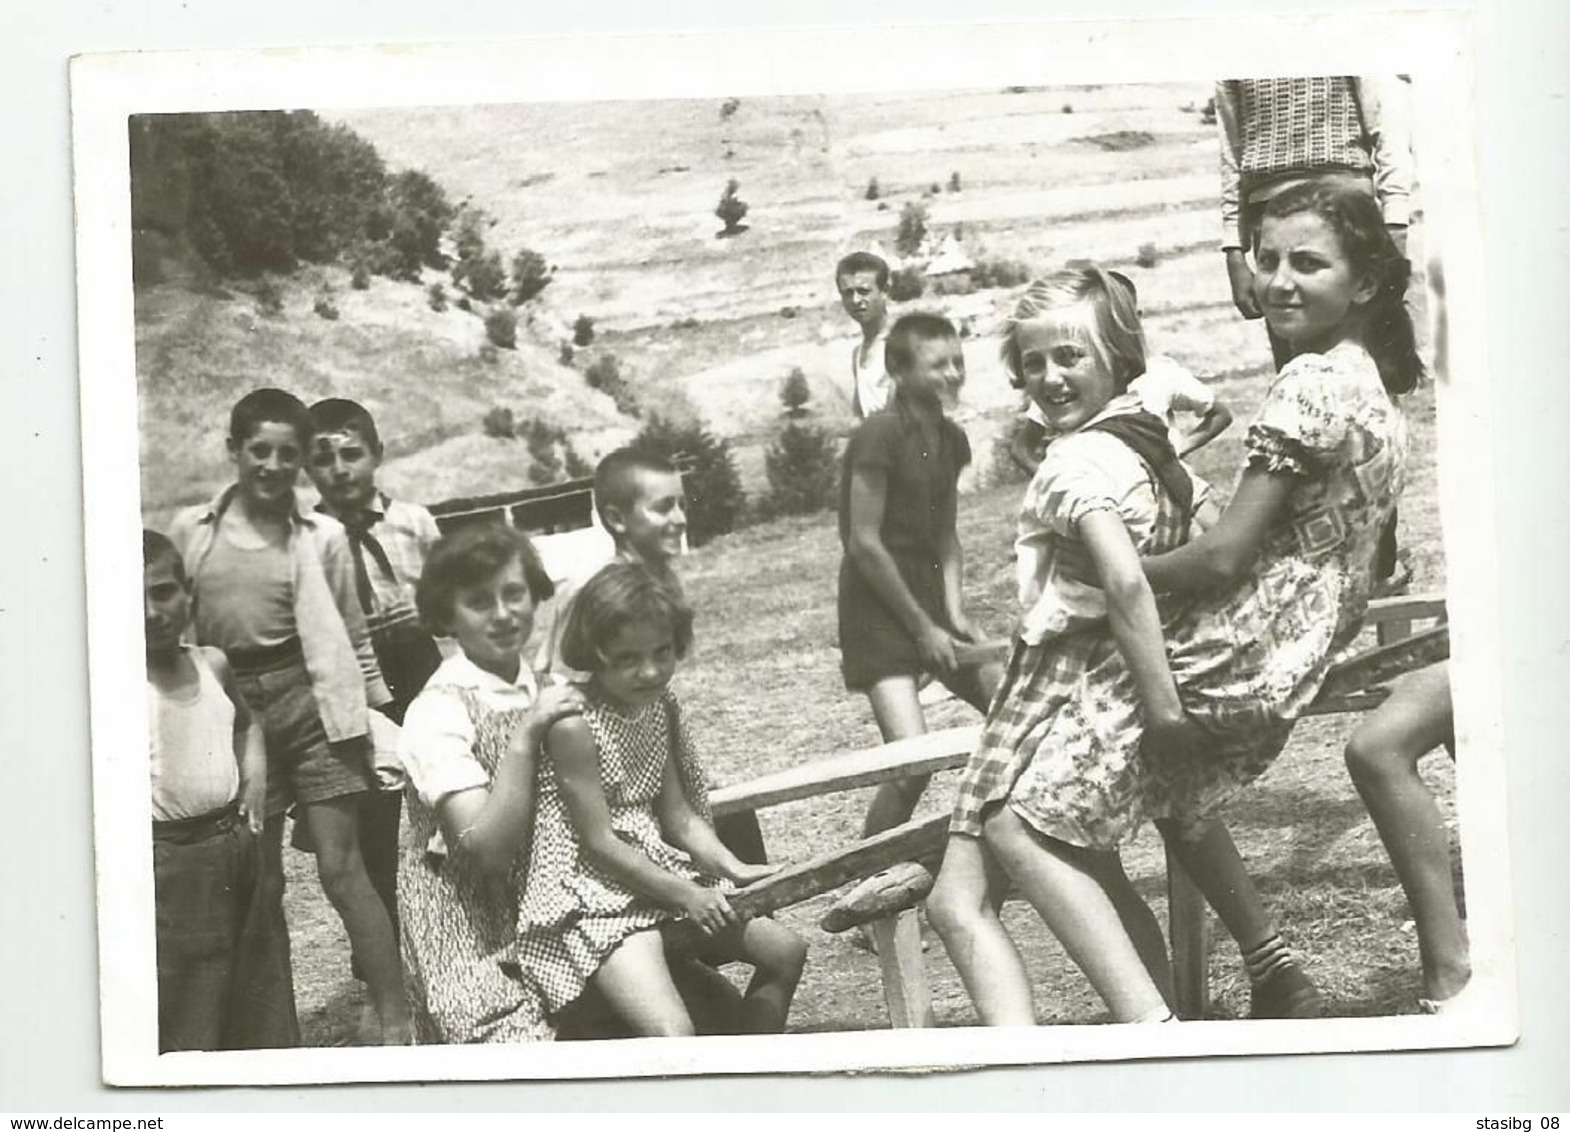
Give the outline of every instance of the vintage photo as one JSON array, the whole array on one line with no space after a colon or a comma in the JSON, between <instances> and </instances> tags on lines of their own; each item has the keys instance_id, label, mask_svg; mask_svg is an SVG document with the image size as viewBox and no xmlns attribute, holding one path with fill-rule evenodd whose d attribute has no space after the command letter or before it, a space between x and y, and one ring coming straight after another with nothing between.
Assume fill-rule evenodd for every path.
<instances>
[{"instance_id":1,"label":"vintage photo","mask_svg":"<svg viewBox=\"0 0 1570 1132\"><path fill-rule=\"evenodd\" d=\"M82 371L105 1073L117 1085L795 1071L1509 1043L1515 1036L1505 863L1476 851L1504 822L1488 549L1452 526L1494 505L1487 462L1457 473L1457 443L1487 422L1464 52L1453 21L1420 15L1302 23L1298 57L1275 69L1173 70L1163 38L1199 43L1226 23L887 29L879 45L925 79L845 70L849 48L828 32L792 32L775 46L810 65L738 75L728 36L552 44L538 74L503 73L501 44L421 51L80 59L74 76L83 311Z\"/></svg>"}]
</instances>

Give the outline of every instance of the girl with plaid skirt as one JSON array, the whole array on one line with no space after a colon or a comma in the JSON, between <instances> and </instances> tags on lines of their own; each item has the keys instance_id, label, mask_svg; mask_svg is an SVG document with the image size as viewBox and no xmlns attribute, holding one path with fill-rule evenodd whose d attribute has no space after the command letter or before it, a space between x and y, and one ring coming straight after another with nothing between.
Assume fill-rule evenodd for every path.
<instances>
[{"instance_id":1,"label":"girl with plaid skirt","mask_svg":"<svg viewBox=\"0 0 1570 1132\"><path fill-rule=\"evenodd\" d=\"M561 656L569 668L589 673L583 713L557 721L548 736L549 767L542 768L531 858L518 918L517 956L522 975L554 1016L592 989L637 1036L692 1035L695 1024L673 976L661 928L683 918L699 928L698 959L714 965L740 960L756 969L739 1006L737 1026L744 1032L782 1032L805 960L806 946L794 933L769 919L743 920L727 901L726 891L770 875L773 866L744 864L719 840L710 821L702 773L669 683L692 640L692 611L675 591L639 564L612 563L593 576L576 595L564 631Z\"/></svg>"},{"instance_id":2,"label":"girl with plaid skirt","mask_svg":"<svg viewBox=\"0 0 1570 1132\"><path fill-rule=\"evenodd\" d=\"M1400 298L1404 265L1369 203L1333 184L1286 191L1272 204L1261 243L1261 298L1272 321L1300 353L1275 381L1248 438L1248 461L1231 504L1216 524L1191 542L1141 534L1116 483L1062 492L1064 500L1041 511L1063 551L1063 573L1099 580L1112 637L1030 607L1007 677L961 786L949 852L929 909L986 1022L1031 1020L1029 985L994 911L1005 874L1021 887L1120 1021L1165 1020L1159 933L1116 865L1115 849L1149 817L1160 821L1169 842L1241 945L1254 989L1254 1016L1302 1016L1319 1010L1318 995L1270 924L1223 827L1209 818L1279 755L1294 721L1355 636L1368 595L1374 548L1402 483L1406 445L1405 424L1389 393L1410 388L1418 368ZM1046 310L1046 317L1010 328L1010 345L1037 401L1076 430L1073 338L1089 339L1091 354L1111 355L1112 334L1091 332L1123 323L1103 283L1098 302ZM1151 592L1163 595L1166 648L1151 647L1158 607ZM1096 531L1109 509L1122 518L1123 540ZM1030 496L1047 495L1061 460L1041 472ZM1146 460L1159 480L1160 457Z\"/></svg>"}]
</instances>

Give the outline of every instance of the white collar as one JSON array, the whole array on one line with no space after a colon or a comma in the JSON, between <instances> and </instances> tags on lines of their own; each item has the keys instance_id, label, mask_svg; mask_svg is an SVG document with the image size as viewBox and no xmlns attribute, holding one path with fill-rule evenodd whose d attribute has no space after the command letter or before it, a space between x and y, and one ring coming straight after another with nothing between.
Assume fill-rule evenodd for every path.
<instances>
[{"instance_id":1,"label":"white collar","mask_svg":"<svg viewBox=\"0 0 1570 1132\"><path fill-rule=\"evenodd\" d=\"M539 693L533 670L521 660L517 678L509 682L477 665L460 651L442 663L430 679L429 687L442 686L473 689L487 692L511 693L523 690L531 699Z\"/></svg>"}]
</instances>

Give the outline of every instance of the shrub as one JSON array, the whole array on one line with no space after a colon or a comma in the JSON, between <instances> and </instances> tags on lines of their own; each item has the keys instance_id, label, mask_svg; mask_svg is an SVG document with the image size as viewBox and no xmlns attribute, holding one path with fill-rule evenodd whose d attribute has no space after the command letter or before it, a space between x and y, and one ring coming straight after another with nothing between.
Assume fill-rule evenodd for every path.
<instances>
[{"instance_id":1,"label":"shrub","mask_svg":"<svg viewBox=\"0 0 1570 1132\"><path fill-rule=\"evenodd\" d=\"M430 309L437 312L444 312L449 308L445 289L441 283L437 282L430 285L427 291L427 299Z\"/></svg>"},{"instance_id":2,"label":"shrub","mask_svg":"<svg viewBox=\"0 0 1570 1132\"><path fill-rule=\"evenodd\" d=\"M634 441L634 445L670 459L679 458L687 469L684 479L688 504L688 536L693 547L700 546L714 537L734 530L744 511L746 499L728 442L714 436L699 424L679 424L655 415L650 419Z\"/></svg>"},{"instance_id":3,"label":"shrub","mask_svg":"<svg viewBox=\"0 0 1570 1132\"><path fill-rule=\"evenodd\" d=\"M957 170L952 172L948 185L949 192L958 192L962 191L961 178L960 174Z\"/></svg>"},{"instance_id":4,"label":"shrub","mask_svg":"<svg viewBox=\"0 0 1570 1132\"><path fill-rule=\"evenodd\" d=\"M263 276L255 288L255 296L257 308L265 317L277 317L283 313L283 299L281 290L277 282L270 276Z\"/></svg>"},{"instance_id":5,"label":"shrub","mask_svg":"<svg viewBox=\"0 0 1570 1132\"><path fill-rule=\"evenodd\" d=\"M693 317L684 317L673 321L669 327L674 330L694 330L699 328L701 324L697 318Z\"/></svg>"},{"instance_id":6,"label":"shrub","mask_svg":"<svg viewBox=\"0 0 1570 1132\"><path fill-rule=\"evenodd\" d=\"M927 191L928 195L939 195L942 191L942 185L937 182L933 182L929 187Z\"/></svg>"},{"instance_id":7,"label":"shrub","mask_svg":"<svg viewBox=\"0 0 1570 1132\"><path fill-rule=\"evenodd\" d=\"M486 412L482 420L482 430L485 436L497 439L514 439L517 434L515 415L511 408L496 406Z\"/></svg>"},{"instance_id":8,"label":"shrub","mask_svg":"<svg viewBox=\"0 0 1570 1132\"><path fill-rule=\"evenodd\" d=\"M330 294L324 293L316 297L313 306L314 313L326 320L336 320L340 317L340 313Z\"/></svg>"},{"instance_id":9,"label":"shrub","mask_svg":"<svg viewBox=\"0 0 1570 1132\"><path fill-rule=\"evenodd\" d=\"M496 347L506 349L516 349L517 341L516 331L517 319L515 312L506 307L499 307L491 310L485 317L485 329L488 341Z\"/></svg>"},{"instance_id":10,"label":"shrub","mask_svg":"<svg viewBox=\"0 0 1570 1132\"><path fill-rule=\"evenodd\" d=\"M921 249L927 233L928 207L924 201L910 201L902 207L895 239L895 250L902 256L914 255Z\"/></svg>"},{"instance_id":11,"label":"shrub","mask_svg":"<svg viewBox=\"0 0 1570 1132\"><path fill-rule=\"evenodd\" d=\"M460 261L453 270L453 282L465 289L471 298L482 303L503 299L507 293L507 277L499 252L493 250L482 254L475 258Z\"/></svg>"},{"instance_id":12,"label":"shrub","mask_svg":"<svg viewBox=\"0 0 1570 1132\"><path fill-rule=\"evenodd\" d=\"M725 226L719 235L723 237L735 235L745 230L745 226L740 223L749 210L749 205L738 196L739 182L734 178L730 178L715 210L715 214Z\"/></svg>"},{"instance_id":13,"label":"shrub","mask_svg":"<svg viewBox=\"0 0 1570 1132\"><path fill-rule=\"evenodd\" d=\"M563 366L570 366L574 363L575 353L574 348L571 342L565 341L561 341L558 357L558 362Z\"/></svg>"},{"instance_id":14,"label":"shrub","mask_svg":"<svg viewBox=\"0 0 1570 1132\"><path fill-rule=\"evenodd\" d=\"M1137 251L1136 260L1137 265L1147 269L1155 267L1158 261L1158 252L1156 247L1152 242L1141 243Z\"/></svg>"},{"instance_id":15,"label":"shrub","mask_svg":"<svg viewBox=\"0 0 1570 1132\"><path fill-rule=\"evenodd\" d=\"M935 295L944 296L966 295L975 292L976 284L969 272L959 272L936 277L930 281L932 290Z\"/></svg>"},{"instance_id":16,"label":"shrub","mask_svg":"<svg viewBox=\"0 0 1570 1132\"><path fill-rule=\"evenodd\" d=\"M838 464L835 442L825 429L794 421L786 424L774 442L765 451L765 468L770 490L759 510L767 516L811 514L834 507L838 476Z\"/></svg>"},{"instance_id":17,"label":"shrub","mask_svg":"<svg viewBox=\"0 0 1570 1132\"><path fill-rule=\"evenodd\" d=\"M873 176L869 180L863 195L865 200L872 201L878 200L880 195L880 189L877 177Z\"/></svg>"},{"instance_id":18,"label":"shrub","mask_svg":"<svg viewBox=\"0 0 1570 1132\"><path fill-rule=\"evenodd\" d=\"M726 120L733 116L737 111L740 105L739 98L729 97L722 102L720 109L719 116L721 120Z\"/></svg>"},{"instance_id":19,"label":"shrub","mask_svg":"<svg viewBox=\"0 0 1570 1132\"><path fill-rule=\"evenodd\" d=\"M1033 277L1030 267L1021 261L1008 259L983 257L977 259L969 273L975 288L981 289L1018 286L1027 282Z\"/></svg>"},{"instance_id":20,"label":"shrub","mask_svg":"<svg viewBox=\"0 0 1570 1132\"><path fill-rule=\"evenodd\" d=\"M1215 125L1217 118L1216 101L1212 95L1201 110L1201 122L1207 125Z\"/></svg>"},{"instance_id":21,"label":"shrub","mask_svg":"<svg viewBox=\"0 0 1570 1132\"><path fill-rule=\"evenodd\" d=\"M1064 103L1061 108L1061 112L1064 114L1070 114L1074 113L1074 108L1071 103Z\"/></svg>"},{"instance_id":22,"label":"shrub","mask_svg":"<svg viewBox=\"0 0 1570 1132\"><path fill-rule=\"evenodd\" d=\"M532 481L538 484L554 483L562 478L563 468L562 457L558 450L558 445L565 443L565 433L538 420L531 420L519 430L531 457L529 475Z\"/></svg>"},{"instance_id":23,"label":"shrub","mask_svg":"<svg viewBox=\"0 0 1570 1132\"><path fill-rule=\"evenodd\" d=\"M454 304L459 310L472 313L473 309L473 305L471 299L466 295L460 295Z\"/></svg>"},{"instance_id":24,"label":"shrub","mask_svg":"<svg viewBox=\"0 0 1570 1132\"><path fill-rule=\"evenodd\" d=\"M538 295L551 281L554 270L539 253L525 248L519 250L514 257L511 267L512 287L512 301L514 305L520 305Z\"/></svg>"},{"instance_id":25,"label":"shrub","mask_svg":"<svg viewBox=\"0 0 1570 1132\"><path fill-rule=\"evenodd\" d=\"M909 266L890 273L888 292L889 298L896 302L907 302L921 297L925 290L926 280L923 271L918 266Z\"/></svg>"},{"instance_id":26,"label":"shrub","mask_svg":"<svg viewBox=\"0 0 1570 1132\"><path fill-rule=\"evenodd\" d=\"M641 415L641 407L630 384L622 374L618 360L614 355L606 354L596 359L583 373L587 384L611 397L620 413L636 417Z\"/></svg>"},{"instance_id":27,"label":"shrub","mask_svg":"<svg viewBox=\"0 0 1570 1132\"><path fill-rule=\"evenodd\" d=\"M358 290L368 290L370 282L370 272L366 264L357 264L352 269L350 281L351 288Z\"/></svg>"},{"instance_id":28,"label":"shrub","mask_svg":"<svg viewBox=\"0 0 1570 1132\"><path fill-rule=\"evenodd\" d=\"M585 314L580 314L574 322L572 344L579 347L586 347L593 343L595 332L593 319Z\"/></svg>"},{"instance_id":29,"label":"shrub","mask_svg":"<svg viewBox=\"0 0 1570 1132\"><path fill-rule=\"evenodd\" d=\"M499 361L500 355L497 347L489 342L483 342L479 348L477 354L481 361L491 365L496 365Z\"/></svg>"},{"instance_id":30,"label":"shrub","mask_svg":"<svg viewBox=\"0 0 1570 1132\"><path fill-rule=\"evenodd\" d=\"M388 205L387 242L392 253L386 273L410 281L418 281L422 267L445 268L448 262L441 250L441 237L457 214L439 183L420 170L405 170L393 176L388 185Z\"/></svg>"},{"instance_id":31,"label":"shrub","mask_svg":"<svg viewBox=\"0 0 1570 1132\"><path fill-rule=\"evenodd\" d=\"M811 398L810 386L801 367L794 367L782 382L779 397L788 415L795 417L802 415Z\"/></svg>"},{"instance_id":32,"label":"shrub","mask_svg":"<svg viewBox=\"0 0 1570 1132\"><path fill-rule=\"evenodd\" d=\"M565 441L563 445L563 457L566 474L569 479L579 479L591 477L595 471L595 466L579 455L569 441Z\"/></svg>"}]
</instances>

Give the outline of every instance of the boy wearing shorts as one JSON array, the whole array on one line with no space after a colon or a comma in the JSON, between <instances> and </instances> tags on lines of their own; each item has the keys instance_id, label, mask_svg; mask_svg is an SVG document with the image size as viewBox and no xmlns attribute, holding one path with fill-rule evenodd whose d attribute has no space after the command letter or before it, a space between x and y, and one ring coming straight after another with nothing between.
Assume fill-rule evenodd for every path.
<instances>
[{"instance_id":1,"label":"boy wearing shorts","mask_svg":"<svg viewBox=\"0 0 1570 1132\"><path fill-rule=\"evenodd\" d=\"M391 922L367 875L358 844L359 797L375 787L369 739L368 706L380 706L391 699L380 673L356 593L349 542L336 519L300 510L294 488L313 436L309 414L300 400L278 389L259 389L242 398L232 410L227 444L237 480L211 501L177 514L170 531L192 586L195 640L225 651L242 697L262 725L267 747L268 783L262 861L264 880L282 886L282 828L285 809L296 802L315 847L321 886L341 918L365 977L378 1025L370 1040L401 1045L408 1040L408 1013Z\"/></svg>"},{"instance_id":2,"label":"boy wearing shorts","mask_svg":"<svg viewBox=\"0 0 1570 1132\"><path fill-rule=\"evenodd\" d=\"M322 497L316 510L341 522L348 539L358 604L364 615L377 662L392 698L377 709L401 726L405 711L443 659L434 640L419 622L413 597L427 554L441 536L432 514L420 505L390 498L375 482L384 452L374 419L363 406L349 399L331 398L316 402L309 410L314 431L307 471ZM359 811L359 846L369 879L387 911L396 941L399 928L396 897L397 849L404 779L401 774L378 775L378 789L363 795ZM351 961L356 977L364 978L357 958Z\"/></svg>"},{"instance_id":3,"label":"boy wearing shorts","mask_svg":"<svg viewBox=\"0 0 1570 1132\"><path fill-rule=\"evenodd\" d=\"M889 332L886 357L896 387L889 407L869 417L853 434L844 454L841 478L840 534L844 553L839 576L838 625L845 687L867 695L884 742L922 734L927 730L918 695L919 678L928 673L978 710L985 711L1003 673L1000 662L963 663L955 648L978 637L963 611L963 562L956 529L958 475L971 459L965 432L946 416L965 378L960 341L952 324L937 314L913 313L899 318ZM868 810L863 833L868 836L908 821L928 781L926 775L880 785Z\"/></svg>"}]
</instances>

